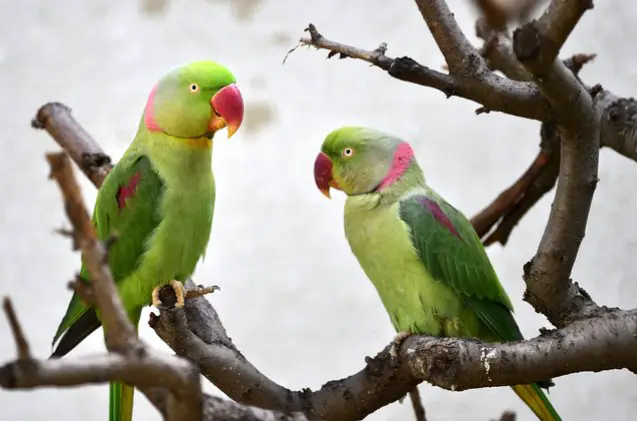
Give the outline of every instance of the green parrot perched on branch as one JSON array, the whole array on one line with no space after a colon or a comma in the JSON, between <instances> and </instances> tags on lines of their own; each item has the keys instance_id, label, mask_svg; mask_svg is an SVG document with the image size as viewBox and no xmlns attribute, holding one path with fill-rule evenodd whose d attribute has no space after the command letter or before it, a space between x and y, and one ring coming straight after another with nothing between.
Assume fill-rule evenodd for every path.
<instances>
[{"instance_id":1,"label":"green parrot perched on branch","mask_svg":"<svg viewBox=\"0 0 637 421\"><path fill-rule=\"evenodd\" d=\"M314 175L317 188L329 198L330 187L343 191L347 196L344 211L344 227L348 242L361 267L374 285L397 332L392 351L411 333L445 337L471 337L493 342L515 341L524 339L512 315L512 305L493 268L479 238L468 219L427 185L422 171L409 144L391 135L366 127L343 127L328 134L315 161ZM537 384L512 386L513 390L542 421L562 420L540 387L548 388L553 383L549 380Z\"/></svg>"},{"instance_id":2,"label":"green parrot perched on branch","mask_svg":"<svg viewBox=\"0 0 637 421\"><path fill-rule=\"evenodd\" d=\"M200 258L204 256L210 236L215 199L215 185L212 170L212 138L217 131L227 126L229 139L240 126L243 118L244 104L233 74L226 67L211 61L197 61L175 68L162 77L150 93L135 138L121 159L105 179L98 192L92 219L99 239L105 242L113 233L119 236L109 249L108 262L125 309L134 327L138 326L142 308L150 304L159 305L158 290L164 285L171 284L177 296L177 306L184 306L183 282L193 273ZM66 313L53 339L53 344L60 340L51 357L62 357L102 325L95 307L88 306L74 293ZM134 387L125 384L110 383L109 421L131 421ZM82 279L90 282L90 275L84 263L79 274Z\"/></svg>"}]
</instances>

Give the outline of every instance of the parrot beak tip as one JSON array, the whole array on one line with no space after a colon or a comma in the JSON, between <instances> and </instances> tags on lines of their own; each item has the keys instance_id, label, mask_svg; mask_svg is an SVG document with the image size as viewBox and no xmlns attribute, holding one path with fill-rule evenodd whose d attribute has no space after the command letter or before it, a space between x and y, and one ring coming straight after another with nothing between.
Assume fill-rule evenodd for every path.
<instances>
[{"instance_id":1,"label":"parrot beak tip","mask_svg":"<svg viewBox=\"0 0 637 421\"><path fill-rule=\"evenodd\" d=\"M330 189L329 185L327 188L319 188L320 192L326 197L329 199L331 199Z\"/></svg>"},{"instance_id":2,"label":"parrot beak tip","mask_svg":"<svg viewBox=\"0 0 637 421\"><path fill-rule=\"evenodd\" d=\"M238 130L242 123L244 112L244 105L241 93L237 86L233 83L224 87L215 94L210 100L213 110L213 116L209 128L215 131L227 126L227 138L230 139Z\"/></svg>"},{"instance_id":3,"label":"parrot beak tip","mask_svg":"<svg viewBox=\"0 0 637 421\"><path fill-rule=\"evenodd\" d=\"M314 175L316 186L323 195L330 199L331 199L330 191L330 187L335 187L336 184L332 176L332 171L333 165L331 160L324 152L320 152L315 160L314 169Z\"/></svg>"}]
</instances>

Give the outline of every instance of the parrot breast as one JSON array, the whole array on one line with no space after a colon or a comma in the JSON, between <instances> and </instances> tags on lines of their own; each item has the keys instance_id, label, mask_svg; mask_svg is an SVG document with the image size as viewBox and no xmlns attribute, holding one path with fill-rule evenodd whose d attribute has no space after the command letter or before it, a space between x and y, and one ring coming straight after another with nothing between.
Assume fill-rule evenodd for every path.
<instances>
[{"instance_id":1,"label":"parrot breast","mask_svg":"<svg viewBox=\"0 0 637 421\"><path fill-rule=\"evenodd\" d=\"M411 242L409 228L399 216L399 203L370 205L369 195L349 196L345 207L345 233L351 248L361 267L376 289L383 304L396 330L440 336L457 336L465 330L478 329L479 322L472 311L468 309L452 289L432 277ZM465 323L461 326L460 319Z\"/></svg>"}]
</instances>

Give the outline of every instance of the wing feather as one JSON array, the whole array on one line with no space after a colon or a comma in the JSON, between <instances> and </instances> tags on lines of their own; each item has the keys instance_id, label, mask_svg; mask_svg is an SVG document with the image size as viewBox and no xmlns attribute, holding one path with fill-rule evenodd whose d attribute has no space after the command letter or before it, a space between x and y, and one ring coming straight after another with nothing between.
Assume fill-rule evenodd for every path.
<instances>
[{"instance_id":1,"label":"wing feather","mask_svg":"<svg viewBox=\"0 0 637 421\"><path fill-rule=\"evenodd\" d=\"M118 238L108 250L109 265L116 283L125 278L134 271L144 253L148 239L161 220L160 205L164 187L163 181L153 168L149 158L142 154L128 154L116 165L105 180L98 193L92 219L98 238L104 242L113 234L117 234ZM82 319L89 309L76 294L73 294L66 313L58 328L53 340L53 344L73 325ZM85 332L81 335L73 338L63 338L58 347L59 349L66 340L65 346L69 351L90 333ZM83 262L80 274L82 279L90 283L90 276Z\"/></svg>"},{"instance_id":2,"label":"wing feather","mask_svg":"<svg viewBox=\"0 0 637 421\"><path fill-rule=\"evenodd\" d=\"M431 194L421 194L410 196L400 202L399 213L401 218L409 227L412 244L434 279L444 283L451 287L467 306L473 309L480 319L484 323L503 341L518 340L523 338L512 314L512 306L510 300L500 283L481 242L471 224L463 214L432 192Z\"/></svg>"}]
</instances>

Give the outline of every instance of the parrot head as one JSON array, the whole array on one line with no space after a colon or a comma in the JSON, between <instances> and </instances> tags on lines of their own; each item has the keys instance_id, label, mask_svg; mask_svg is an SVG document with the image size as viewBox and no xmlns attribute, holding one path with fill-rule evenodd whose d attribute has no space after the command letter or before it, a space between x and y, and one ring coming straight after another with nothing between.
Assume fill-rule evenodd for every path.
<instances>
[{"instance_id":1,"label":"parrot head","mask_svg":"<svg viewBox=\"0 0 637 421\"><path fill-rule=\"evenodd\" d=\"M346 126L335 130L329 133L322 144L321 151L316 158L314 166L314 176L317 187L326 197L330 198L330 187L343 191L347 196L375 192L391 184L402 176L414 158L413 151L409 144L396 137L371 128L352 126Z\"/></svg>"},{"instance_id":2,"label":"parrot head","mask_svg":"<svg viewBox=\"0 0 637 421\"><path fill-rule=\"evenodd\" d=\"M228 69L212 61L197 61L173 69L161 78L149 95L144 113L144 123L150 132L163 132L171 136L181 138L191 138L212 137L217 130L228 127L228 139L239 129L243 118L244 106L241 94L235 83L235 77Z\"/></svg>"}]
</instances>

